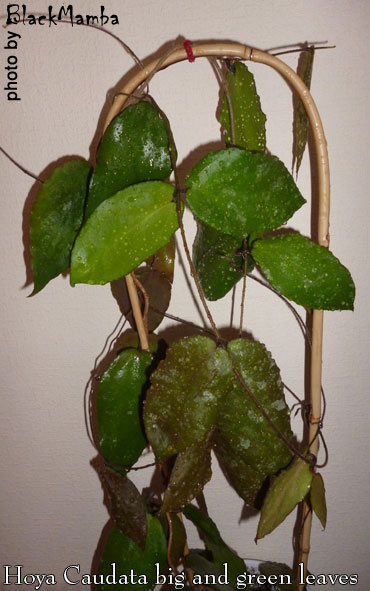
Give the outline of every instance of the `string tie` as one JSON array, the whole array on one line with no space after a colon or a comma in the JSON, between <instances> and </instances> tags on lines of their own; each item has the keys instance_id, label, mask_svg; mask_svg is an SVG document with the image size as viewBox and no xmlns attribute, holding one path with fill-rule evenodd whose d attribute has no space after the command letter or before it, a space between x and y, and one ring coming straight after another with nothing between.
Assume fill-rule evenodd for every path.
<instances>
[{"instance_id":1,"label":"string tie","mask_svg":"<svg viewBox=\"0 0 370 591\"><path fill-rule=\"evenodd\" d=\"M189 40L185 40L184 43L184 48L186 52L188 60L191 63L195 61L195 59L192 48L192 42Z\"/></svg>"}]
</instances>

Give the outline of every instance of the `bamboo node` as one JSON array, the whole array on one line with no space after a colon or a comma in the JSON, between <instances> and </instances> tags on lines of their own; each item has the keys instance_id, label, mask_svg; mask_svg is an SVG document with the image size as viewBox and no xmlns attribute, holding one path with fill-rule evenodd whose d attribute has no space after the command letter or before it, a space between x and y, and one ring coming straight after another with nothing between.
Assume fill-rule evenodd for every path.
<instances>
[{"instance_id":1,"label":"bamboo node","mask_svg":"<svg viewBox=\"0 0 370 591\"><path fill-rule=\"evenodd\" d=\"M311 415L310 414L309 420L310 424L314 425L317 424L321 424L321 416L319 417L314 417Z\"/></svg>"}]
</instances>

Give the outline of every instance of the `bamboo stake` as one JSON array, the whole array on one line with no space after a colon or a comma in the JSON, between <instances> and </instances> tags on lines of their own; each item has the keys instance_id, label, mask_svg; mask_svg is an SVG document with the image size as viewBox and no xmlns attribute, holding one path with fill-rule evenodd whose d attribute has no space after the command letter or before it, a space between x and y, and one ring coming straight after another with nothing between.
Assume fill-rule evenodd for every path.
<instances>
[{"instance_id":1,"label":"bamboo stake","mask_svg":"<svg viewBox=\"0 0 370 591\"><path fill-rule=\"evenodd\" d=\"M319 196L318 219L318 244L328 247L329 241L330 179L327 148L325 136L319 113L312 97L309 91L299 76L287 65L276 57L265 52L236 43L222 43L214 42L193 44L192 48L194 57L213 57L246 60L264 64L270 66L282 75L290 86L297 92L306 110L312 130L315 147L318 172L318 192ZM322 361L323 312L319 310L313 310L310 401L311 407L308 432L309 450L312 455L317 457L319 445L318 431L321 418L321 383ZM173 64L187 60L187 53L183 47L174 47L173 51L161 58L152 61L146 66L134 73L119 94L115 98L106 120L105 129L113 118L120 112L130 95L153 74ZM304 563L304 570L306 574L309 550L312 516L307 503L304 507L304 517L303 528L300 543L300 561ZM147 341L136 290L129 290L136 322L140 336L142 349L147 347ZM303 589L305 585L299 585L299 591ZM125 281L130 282L129 275ZM133 305L136 298L138 303ZM143 329L145 336L141 334Z\"/></svg>"}]
</instances>

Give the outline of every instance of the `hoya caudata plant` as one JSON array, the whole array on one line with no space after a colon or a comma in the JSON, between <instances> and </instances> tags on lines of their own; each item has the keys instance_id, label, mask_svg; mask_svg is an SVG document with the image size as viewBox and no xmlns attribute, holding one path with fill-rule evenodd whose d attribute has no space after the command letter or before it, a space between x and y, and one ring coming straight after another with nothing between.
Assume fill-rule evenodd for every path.
<instances>
[{"instance_id":1,"label":"hoya caudata plant","mask_svg":"<svg viewBox=\"0 0 370 591\"><path fill-rule=\"evenodd\" d=\"M209 332L181 339L170 346L159 342L155 334L169 305L175 258L175 234L179 227L184 234L183 211L187 206L195 216L198 230L193 246L193 271L202 301L221 299L256 266L277 293L308 309L344 310L353 308L354 286L349 272L330 251L298 233L279 230L306 202L284 164L266 149L265 118L251 73L243 63L235 61L227 71L220 113L225 147L205 156L189 171L184 188L167 180L176 169L176 150L167 119L149 97L130 104L111 122L100 143L94 170L85 160L73 159L55 169L39 191L31 216L31 248L35 294L69 267L71 284L112 284L128 320L135 325L123 278L130 277L141 296L148 347L139 347L137 339L123 347L101 376L97 392L97 446L104 461L100 474L110 500L110 511L114 524L103 548L98 575L101 590L113 588L106 580L114 562L117 574L128 577L131 570L141 575L129 588L152 589L159 572L190 578L190 584L197 584L199 575L221 573L227 562L230 587L235 588L238 575L246 571L244 562L227 546L206 509L202 490L211 477L211 451L216 455L229 482L246 504L262 509L256 538L262 538L278 526L300 501L305 498L325 526L326 514L324 486L305 449L294 440L280 372L265 344L245 337L227 342L212 322ZM164 491L157 501L142 495L127 475L149 445L164 479ZM187 548L186 521L196 524L205 543L205 552ZM295 135L297 168L301 160L307 129L300 105Z\"/></svg>"}]
</instances>

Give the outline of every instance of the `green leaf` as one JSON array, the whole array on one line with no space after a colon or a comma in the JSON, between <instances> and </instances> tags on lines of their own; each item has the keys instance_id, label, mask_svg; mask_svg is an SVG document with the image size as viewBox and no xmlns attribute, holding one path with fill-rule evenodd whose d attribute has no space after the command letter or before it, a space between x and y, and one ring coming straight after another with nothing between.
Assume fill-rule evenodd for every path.
<instances>
[{"instance_id":1,"label":"green leaf","mask_svg":"<svg viewBox=\"0 0 370 591\"><path fill-rule=\"evenodd\" d=\"M71 271L71 284L81 283L104 284L126 275L168 242L178 226L175 202L172 204L173 186L159 181L135 184L123 190L106 200L97 208L84 225L76 241L72 252Z\"/></svg>"},{"instance_id":2,"label":"green leaf","mask_svg":"<svg viewBox=\"0 0 370 591\"><path fill-rule=\"evenodd\" d=\"M112 562L115 564L116 579L117 584L112 584L112 576L109 579L98 587L100 591L106 591L113 590L122 591L123 585L126 591L148 591L154 586L156 579L156 569L155 564L158 563L162 566L166 563L167 547L166 539L161 525L158 519L147 514L148 530L145 549L143 550L134 542L126 536L116 527L111 530L105 545L99 567L99 574L104 576L105 581L109 575L112 575ZM136 575L135 583L130 584L130 573L131 569ZM126 575L127 584L123 577L120 585L118 582L123 575ZM143 577L145 577L146 583L144 583ZM142 575L141 580L138 575Z\"/></svg>"},{"instance_id":3,"label":"green leaf","mask_svg":"<svg viewBox=\"0 0 370 591\"><path fill-rule=\"evenodd\" d=\"M219 349L211 339L201 336L183 339L175 343L168 349L166 359L161 362L151 377L151 385L145 402L144 415L145 431L156 456L159 460L184 451L188 448L204 440L216 422L219 401L224 392L224 385L230 370L230 363L226 351Z\"/></svg>"},{"instance_id":4,"label":"green leaf","mask_svg":"<svg viewBox=\"0 0 370 591\"><path fill-rule=\"evenodd\" d=\"M234 72L228 71L226 75L227 88L230 100L235 134L234 142L232 141L231 128L230 111L226 93L224 94L221 113L220 114L220 121L226 132L226 143L235 145L250 150L264 152L266 147L266 138L265 127L266 117L261 109L260 99L257 93L253 74L248 69L242 62L236 62L233 64Z\"/></svg>"},{"instance_id":5,"label":"green leaf","mask_svg":"<svg viewBox=\"0 0 370 591\"><path fill-rule=\"evenodd\" d=\"M349 272L329 250L312 242L299 234L287 234L265 238L256 242L252 252L254 258L268 280L275 289L288 298L299 304L309 308L331 310L338 310L353 309L355 287Z\"/></svg>"},{"instance_id":6,"label":"green leaf","mask_svg":"<svg viewBox=\"0 0 370 591\"><path fill-rule=\"evenodd\" d=\"M225 233L246 237L249 234L261 234L278 227L286 222L305 202L284 164L275 157L248 151L238 148L228 148L207 155L192 170L186 180L188 202L193 214L203 222Z\"/></svg>"},{"instance_id":7,"label":"green leaf","mask_svg":"<svg viewBox=\"0 0 370 591\"><path fill-rule=\"evenodd\" d=\"M320 521L323 528L325 529L326 525L327 517L327 510L325 492L325 488L322 476L317 473L315 473L312 480L310 495L312 508Z\"/></svg>"},{"instance_id":8,"label":"green leaf","mask_svg":"<svg viewBox=\"0 0 370 591\"><path fill-rule=\"evenodd\" d=\"M229 581L235 584L238 575L246 571L244 560L239 557L223 540L216 525L213 520L199 509L193 505L188 505L183 511L184 516L192 522L200 531L204 540L206 547L212 554L214 564L219 570L223 571L223 564L226 562L228 566Z\"/></svg>"},{"instance_id":9,"label":"green leaf","mask_svg":"<svg viewBox=\"0 0 370 591\"><path fill-rule=\"evenodd\" d=\"M186 557L186 564L187 568L191 569L197 577L201 577L202 583L206 583L206 586L217 591L234 591L235 587L230 584L225 584L224 575L220 571L213 563L197 552L191 551ZM212 583L210 577L214 576L216 581L220 581L219 577L222 577L220 582ZM199 584L198 578L193 581L195 585Z\"/></svg>"},{"instance_id":10,"label":"green leaf","mask_svg":"<svg viewBox=\"0 0 370 591\"><path fill-rule=\"evenodd\" d=\"M40 291L49 281L63 272L69 267L71 250L75 239L82 222L84 205L87 189L87 181L90 169L89 163L84 160L72 160L57 168L44 183L38 194L31 213L30 229L32 264L34 280L34 288L33 295Z\"/></svg>"},{"instance_id":11,"label":"green leaf","mask_svg":"<svg viewBox=\"0 0 370 591\"><path fill-rule=\"evenodd\" d=\"M232 486L245 503L251 506L256 506L260 491L266 479L266 474L253 469L249 464L249 459L245 458L245 454L241 453L230 444L216 432L214 440L214 450L226 475Z\"/></svg>"},{"instance_id":12,"label":"green leaf","mask_svg":"<svg viewBox=\"0 0 370 591\"><path fill-rule=\"evenodd\" d=\"M216 300L222 298L243 276L243 257L236 253L241 250L243 244L243 240L242 236L234 236L222 233L218 230L202 223L198 222L197 227L198 227L196 237L193 246L193 260L198 276L206 297L209 300Z\"/></svg>"},{"instance_id":13,"label":"green leaf","mask_svg":"<svg viewBox=\"0 0 370 591\"><path fill-rule=\"evenodd\" d=\"M86 211L86 219L106 199L130 185L149 180L164 180L169 177L172 169L169 150L168 137L164 120L157 109L148 102L142 101L123 110L111 123L107 129L99 147L97 155L97 166L92 175L89 192Z\"/></svg>"},{"instance_id":14,"label":"green leaf","mask_svg":"<svg viewBox=\"0 0 370 591\"><path fill-rule=\"evenodd\" d=\"M290 514L300 501L302 501L309 491L313 475L309 464L300 458L295 458L293 462L288 469L282 471L270 487L264 501L259 521L256 539L257 540L262 538L274 530Z\"/></svg>"},{"instance_id":15,"label":"green leaf","mask_svg":"<svg viewBox=\"0 0 370 591\"><path fill-rule=\"evenodd\" d=\"M304 106L300 98L297 96L294 100L293 138L293 163L292 167L296 166L296 175L298 173L307 142L309 125L308 117ZM314 56L314 46L306 46L302 51L299 58L297 72L309 90L310 89Z\"/></svg>"},{"instance_id":16,"label":"green leaf","mask_svg":"<svg viewBox=\"0 0 370 591\"><path fill-rule=\"evenodd\" d=\"M186 449L178 454L171 475L169 483L163 498L162 513L178 510L191 502L203 489L206 483L210 480L212 475L211 468L211 443L208 439Z\"/></svg>"},{"instance_id":17,"label":"green leaf","mask_svg":"<svg viewBox=\"0 0 370 591\"><path fill-rule=\"evenodd\" d=\"M175 256L176 250L176 243L175 236L172 237L169 242L155 253L147 262L147 264L151 270L156 271L164 275L171 284L173 283L174 271Z\"/></svg>"},{"instance_id":18,"label":"green leaf","mask_svg":"<svg viewBox=\"0 0 370 591\"><path fill-rule=\"evenodd\" d=\"M148 352L131 349L126 349L118 356L104 373L99 384L97 399L98 423L99 440L101 452L109 462L121 465L130 466L136 462L146 445L146 441L141 424L141 400L147 379L147 373L152 361L152 357Z\"/></svg>"},{"instance_id":19,"label":"green leaf","mask_svg":"<svg viewBox=\"0 0 370 591\"><path fill-rule=\"evenodd\" d=\"M98 471L110 501L110 513L116 524L123 533L137 544L143 549L145 548L147 529L146 509L144 501L137 488L127 476L123 476L110 468L105 466Z\"/></svg>"},{"instance_id":20,"label":"green leaf","mask_svg":"<svg viewBox=\"0 0 370 591\"><path fill-rule=\"evenodd\" d=\"M238 379L233 375L233 388L223 400L218 423L218 428L220 435L244 460L252 469L267 476L275 473L289 462L291 458L291 453L266 420ZM253 394L278 429L289 441L292 437L290 426L289 410L285 402L283 388L279 370L269 352L262 343L246 339L238 339L228 344L228 351L234 368L239 371L248 388Z\"/></svg>"}]
</instances>

